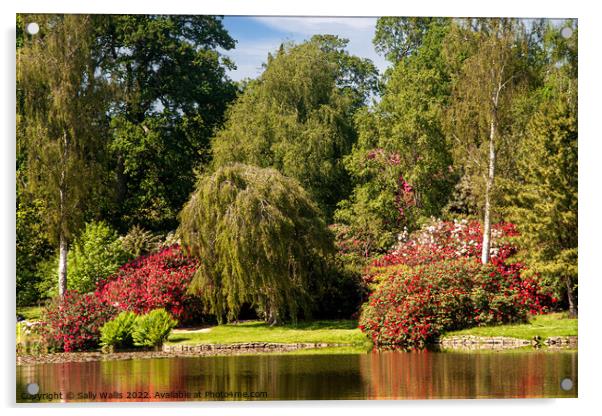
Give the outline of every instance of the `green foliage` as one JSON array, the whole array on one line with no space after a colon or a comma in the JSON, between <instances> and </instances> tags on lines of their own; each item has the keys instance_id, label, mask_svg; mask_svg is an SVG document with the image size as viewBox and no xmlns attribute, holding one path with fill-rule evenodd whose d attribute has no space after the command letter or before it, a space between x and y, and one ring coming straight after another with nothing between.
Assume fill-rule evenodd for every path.
<instances>
[{"instance_id":1,"label":"green foliage","mask_svg":"<svg viewBox=\"0 0 602 416\"><path fill-rule=\"evenodd\" d=\"M297 179L319 205L327 216L331 215L337 202L349 192L349 179L342 164L342 158L349 153L356 138L351 116L365 100L374 87L376 70L370 61L351 56L343 49L348 41L332 36L315 36L309 41L298 45L292 44L283 45L274 56L270 55L264 72L258 79L250 82L234 105L229 109L226 123L213 139L212 148L215 168L235 162L277 169L286 176Z\"/></svg>"},{"instance_id":2,"label":"green foliage","mask_svg":"<svg viewBox=\"0 0 602 416\"><path fill-rule=\"evenodd\" d=\"M155 309L147 314L136 317L132 334L133 341L135 346L153 347L162 345L163 343L168 337L172 329L177 326L177 321L172 318L170 314L163 309Z\"/></svg>"},{"instance_id":3,"label":"green foliage","mask_svg":"<svg viewBox=\"0 0 602 416\"><path fill-rule=\"evenodd\" d=\"M200 264L188 290L201 296L221 323L225 315L229 321L236 318L243 304L250 304L267 321L272 323L289 318L294 321L301 312L309 313L311 309L309 286L321 284L323 258L333 251L332 236L327 228L317 207L297 181L284 176L274 169L267 169L237 164L218 169L211 175L199 177L197 188L180 214L181 224L179 230L183 245L193 255L200 259Z\"/></svg>"},{"instance_id":4,"label":"green foliage","mask_svg":"<svg viewBox=\"0 0 602 416\"><path fill-rule=\"evenodd\" d=\"M129 252L123 248L121 240L115 231L103 221L87 223L83 231L73 242L73 248L67 256L68 268L70 272L70 278L68 282L68 289L77 291L81 293L86 293L94 290L99 280L112 274L122 265L131 258ZM57 294L56 281L56 273L58 265L58 256L54 255L40 263L38 267L38 289L42 298L51 298Z\"/></svg>"},{"instance_id":5,"label":"green foliage","mask_svg":"<svg viewBox=\"0 0 602 416\"><path fill-rule=\"evenodd\" d=\"M59 262L58 255L55 253L49 257L41 261L36 265L35 280L37 281L36 286L37 291L40 300L45 300L54 298L58 296L57 276L58 260Z\"/></svg>"},{"instance_id":6,"label":"green foliage","mask_svg":"<svg viewBox=\"0 0 602 416\"><path fill-rule=\"evenodd\" d=\"M446 24L449 19L445 18L419 17L382 17L377 20L373 43L377 52L384 55L389 61L395 64L404 58L409 56L420 48L424 38L428 32L432 23L441 24Z\"/></svg>"},{"instance_id":7,"label":"green foliage","mask_svg":"<svg viewBox=\"0 0 602 416\"><path fill-rule=\"evenodd\" d=\"M113 319L105 323L100 330L100 344L103 346L109 346L121 348L129 347L133 345L133 340L132 335L137 316L133 312L127 311L123 311Z\"/></svg>"},{"instance_id":8,"label":"green foliage","mask_svg":"<svg viewBox=\"0 0 602 416\"><path fill-rule=\"evenodd\" d=\"M175 228L177 214L195 185L193 170L207 162L209 140L214 129L222 123L227 104L235 97L236 87L226 76L227 69L233 68L233 64L220 51L233 49L235 42L223 27L222 17L185 15L110 15L98 29L99 42L103 49L101 64L102 71L109 74L119 95L115 101L111 119L112 140L110 145L116 192L114 203L106 208L114 225L123 232L136 224L153 231L163 231Z\"/></svg>"},{"instance_id":9,"label":"green foliage","mask_svg":"<svg viewBox=\"0 0 602 416\"><path fill-rule=\"evenodd\" d=\"M106 117L110 95L106 79L96 72L94 52L94 28L100 17L85 15L35 15L35 20L40 25L40 33L33 37L26 37L17 54L17 76L20 92L17 110L18 114L19 150L25 157L23 170L26 189L36 199L44 201L45 207L44 221L47 226L47 235L51 242L58 242L61 237L68 241L76 235L83 224L86 214L98 209L105 176L104 156L108 125ZM28 15L22 15L25 21L34 20Z\"/></svg>"},{"instance_id":10,"label":"green foliage","mask_svg":"<svg viewBox=\"0 0 602 416\"><path fill-rule=\"evenodd\" d=\"M61 297L67 289L67 256L70 242L80 231L86 219L98 214L107 198L107 149L108 123L107 114L112 96L108 78L98 71L96 50L95 27L103 18L99 15L36 15L22 15L23 21L36 21L41 28L37 36L24 36L22 46L17 51L17 162L18 176L25 192L31 199L44 201L44 222L49 241L59 247L60 258L57 270L59 293Z\"/></svg>"},{"instance_id":11,"label":"green foliage","mask_svg":"<svg viewBox=\"0 0 602 416\"><path fill-rule=\"evenodd\" d=\"M568 59L563 65L550 71L542 92L541 103L529 123L524 140L519 149L518 165L523 181L510 196L514 205L508 210L510 216L517 224L522 236L521 241L524 248L524 254L532 272L539 274L542 283L559 297L564 297L572 312L576 312L576 297L578 270L578 156L577 79L572 76L577 74ZM578 44L575 31L573 49Z\"/></svg>"},{"instance_id":12,"label":"green foliage","mask_svg":"<svg viewBox=\"0 0 602 416\"><path fill-rule=\"evenodd\" d=\"M68 284L69 288L84 293L94 290L99 280L112 274L132 256L124 249L117 233L103 221L87 223L84 230L75 240L71 251L68 257L68 263L70 271L70 280Z\"/></svg>"},{"instance_id":13,"label":"green foliage","mask_svg":"<svg viewBox=\"0 0 602 416\"><path fill-rule=\"evenodd\" d=\"M133 258L139 257L139 256L151 253L157 250L161 247L161 237L154 235L149 231L145 231L142 227L135 225L130 229L126 235L121 238L121 244L124 250Z\"/></svg>"},{"instance_id":14,"label":"green foliage","mask_svg":"<svg viewBox=\"0 0 602 416\"><path fill-rule=\"evenodd\" d=\"M432 23L424 34L412 55L401 61L390 71L382 99L373 109L360 111L356 117L356 127L359 133L359 139L352 152L345 160L345 166L355 180L355 186L351 198L341 203L335 216L336 220L350 225L357 239L366 244L366 253L382 251L393 244L396 236L404 227L415 228L421 217L438 216L445 205L452 186L457 178L453 171L450 151L441 123L443 108L449 96L450 81L441 52L442 45L448 31L448 24Z\"/></svg>"},{"instance_id":15,"label":"green foliage","mask_svg":"<svg viewBox=\"0 0 602 416\"><path fill-rule=\"evenodd\" d=\"M18 203L16 215L16 300L17 306L22 306L35 304L39 297L38 286L40 279L37 270L38 265L51 253L51 247L48 241L48 237L43 220L44 213L42 201L36 200L30 202L22 198L18 198ZM56 269L54 275L56 278Z\"/></svg>"},{"instance_id":16,"label":"green foliage","mask_svg":"<svg viewBox=\"0 0 602 416\"><path fill-rule=\"evenodd\" d=\"M523 135L527 117L531 110L529 99L538 83L538 76L533 73L539 66L532 62L531 58L541 46L529 42L533 34L521 19L465 19L453 25L442 47L442 53L448 66L451 79L451 96L442 120L446 134L452 144L451 149L455 168L462 177L451 211L475 215L482 213L487 193L491 203L493 216L500 215L499 207L508 183L513 181L517 174L515 164L515 150ZM488 189L489 164L491 157L489 142L493 143L494 155L492 159L494 174Z\"/></svg>"}]
</instances>

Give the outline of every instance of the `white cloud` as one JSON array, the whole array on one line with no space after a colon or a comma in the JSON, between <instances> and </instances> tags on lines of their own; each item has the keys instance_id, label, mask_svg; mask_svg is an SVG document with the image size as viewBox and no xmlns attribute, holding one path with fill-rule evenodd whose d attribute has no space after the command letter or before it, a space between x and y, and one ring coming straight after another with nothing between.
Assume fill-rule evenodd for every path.
<instances>
[{"instance_id":1,"label":"white cloud","mask_svg":"<svg viewBox=\"0 0 602 416\"><path fill-rule=\"evenodd\" d=\"M349 39L348 50L351 54L366 58L371 59L382 73L388 64L385 59L375 53L372 43L377 18L367 17L353 17L349 18L339 17L250 17L253 19L277 31L281 35L264 39L250 41L243 39L238 39L236 49L227 53L237 64L238 69L230 74L233 79L237 80L247 77L254 78L262 72L261 64L266 61L268 52L275 51L282 42L289 40L301 41L309 38L315 34L330 34L337 35L343 38Z\"/></svg>"},{"instance_id":2,"label":"white cloud","mask_svg":"<svg viewBox=\"0 0 602 416\"><path fill-rule=\"evenodd\" d=\"M369 17L352 17L348 18L340 17L252 17L257 21L282 31L308 35L319 33L328 33L329 31L346 32L352 33L356 31L362 31L373 32L377 18Z\"/></svg>"}]
</instances>

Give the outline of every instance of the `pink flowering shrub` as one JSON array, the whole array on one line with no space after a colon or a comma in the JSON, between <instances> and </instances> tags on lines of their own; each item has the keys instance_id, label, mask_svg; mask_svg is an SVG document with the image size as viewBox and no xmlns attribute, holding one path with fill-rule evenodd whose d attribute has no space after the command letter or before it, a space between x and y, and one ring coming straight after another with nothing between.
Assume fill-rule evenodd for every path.
<instances>
[{"instance_id":1,"label":"pink flowering shrub","mask_svg":"<svg viewBox=\"0 0 602 416\"><path fill-rule=\"evenodd\" d=\"M400 264L411 266L455 258L466 257L480 257L482 248L482 231L480 223L476 221L460 220L462 221L436 221L409 236L402 234L398 245L392 251L373 262L374 266L386 266ZM504 261L517 251L511 241L511 237L519 236L514 224L502 222L492 226L492 242L490 250L492 260Z\"/></svg>"},{"instance_id":2,"label":"pink flowering shrub","mask_svg":"<svg viewBox=\"0 0 602 416\"><path fill-rule=\"evenodd\" d=\"M156 309L162 308L168 311L177 321L186 323L198 318L202 315L202 305L200 299L187 293L187 288L197 268L197 260L184 254L178 246L172 246L157 253L139 257L123 266L114 274L99 282L95 294L97 298L121 311L131 311L141 315Z\"/></svg>"}]
</instances>

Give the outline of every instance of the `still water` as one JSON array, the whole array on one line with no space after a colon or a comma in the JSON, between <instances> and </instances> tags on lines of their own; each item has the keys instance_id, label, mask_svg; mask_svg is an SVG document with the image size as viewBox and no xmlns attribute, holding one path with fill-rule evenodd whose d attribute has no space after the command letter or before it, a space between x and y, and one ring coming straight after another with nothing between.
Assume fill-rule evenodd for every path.
<instances>
[{"instance_id":1,"label":"still water","mask_svg":"<svg viewBox=\"0 0 602 416\"><path fill-rule=\"evenodd\" d=\"M17 367L17 401L141 401L192 400L297 400L336 399L421 399L577 397L577 351L449 352L403 352L393 351L355 354L259 355L212 357L143 359L132 360L30 365ZM28 383L39 384L39 396L29 396L26 392ZM569 391L561 390L560 383L566 377L575 382Z\"/></svg>"}]
</instances>

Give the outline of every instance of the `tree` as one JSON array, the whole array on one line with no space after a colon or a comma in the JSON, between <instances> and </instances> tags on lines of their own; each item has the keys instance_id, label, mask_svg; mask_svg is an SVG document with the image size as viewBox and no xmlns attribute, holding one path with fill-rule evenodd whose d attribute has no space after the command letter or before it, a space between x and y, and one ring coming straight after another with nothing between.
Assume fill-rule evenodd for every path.
<instances>
[{"instance_id":1,"label":"tree","mask_svg":"<svg viewBox=\"0 0 602 416\"><path fill-rule=\"evenodd\" d=\"M217 169L213 174L200 176L195 190L181 212L178 232L186 249L200 260L199 267L189 287L189 291L202 297L221 323L225 315L229 321L236 318L243 304L249 304L271 324L288 319L295 321L301 312L308 314L311 310L309 287L320 280L321 261L333 251L332 238L317 207L296 180L285 177L275 170L237 164Z\"/></svg>"},{"instance_id":2,"label":"tree","mask_svg":"<svg viewBox=\"0 0 602 416\"><path fill-rule=\"evenodd\" d=\"M68 258L68 262L71 273L70 281L68 287L82 293L93 291L100 280L109 276L119 269L131 257L122 246L122 242L116 232L103 221L86 223L84 230L73 242Z\"/></svg>"},{"instance_id":3,"label":"tree","mask_svg":"<svg viewBox=\"0 0 602 416\"><path fill-rule=\"evenodd\" d=\"M27 154L26 147L27 143L24 132L23 113L23 96L21 86L17 78L17 90L16 173L16 303L20 306L33 305L39 298L39 292L37 286L40 280L36 272L38 263L52 253L52 248L48 240L48 233L43 220L46 215L44 211L44 204L42 200L32 198L27 191ZM16 26L17 32L16 41L17 57L26 37L24 17L19 14L16 19Z\"/></svg>"},{"instance_id":4,"label":"tree","mask_svg":"<svg viewBox=\"0 0 602 416\"><path fill-rule=\"evenodd\" d=\"M496 159L504 139L513 124L510 118L513 101L528 74L526 60L528 45L523 24L518 19L470 19L454 25L446 44L448 58L452 64L458 62L453 83L453 91L449 109L448 127L454 142L455 154L458 163L468 170L472 169L484 178L483 237L481 262L485 264L489 262L490 253L492 203L496 173Z\"/></svg>"},{"instance_id":5,"label":"tree","mask_svg":"<svg viewBox=\"0 0 602 416\"><path fill-rule=\"evenodd\" d=\"M97 17L85 15L35 15L35 21L40 25L40 33L34 36L27 35L17 53L17 76L19 88L18 129L22 134L26 166L23 170L27 176L25 180L27 191L33 199L44 201L45 218L49 239L59 247L58 287L61 297L67 288L67 256L70 242L80 229L86 215L94 210L96 197L102 193L102 179L106 172L103 159L106 148L107 126L106 114L110 95L106 80L97 72L98 62L95 47L94 27Z\"/></svg>"},{"instance_id":6,"label":"tree","mask_svg":"<svg viewBox=\"0 0 602 416\"><path fill-rule=\"evenodd\" d=\"M111 109L111 148L115 189L114 200L105 209L105 215L122 233L136 224L153 231L170 231L177 226L176 216L194 187L194 169L208 162L208 150L213 129L222 124L226 106L236 96L236 88L225 73L235 65L219 51L233 49L235 42L224 28L220 17L184 15L109 15L96 29L102 50L102 70L109 75L112 83L119 92Z\"/></svg>"},{"instance_id":7,"label":"tree","mask_svg":"<svg viewBox=\"0 0 602 416\"><path fill-rule=\"evenodd\" d=\"M429 30L431 23L444 24L448 19L444 18L422 17L382 17L377 20L373 43L377 52L384 55L388 60L394 64L409 56L420 48L424 37Z\"/></svg>"},{"instance_id":8,"label":"tree","mask_svg":"<svg viewBox=\"0 0 602 416\"><path fill-rule=\"evenodd\" d=\"M256 80L250 82L234 105L229 109L225 126L217 133L212 142L213 169L235 162L277 169L286 176L297 179L329 218L337 203L349 193L349 179L342 163L343 157L349 153L356 138L352 117L358 108L363 105L375 85L375 68L370 61L351 56L343 50L347 42L334 36L315 36L309 41L298 45L292 44L283 45L275 55L270 55L263 74Z\"/></svg>"},{"instance_id":9,"label":"tree","mask_svg":"<svg viewBox=\"0 0 602 416\"><path fill-rule=\"evenodd\" d=\"M372 108L359 111L355 120L359 138L350 155L345 158L345 166L352 176L355 186L350 199L340 204L335 216L336 220L351 225L355 235L365 246L365 255L391 248L396 236L404 227L415 228L420 218L439 215L446 204L451 187L455 181L451 156L441 121L444 107L450 95L450 80L441 51L442 45L449 29L449 22L432 22L421 39L421 45L413 45L413 54L405 57L390 70L381 101ZM378 26L382 28L382 22L379 18Z\"/></svg>"},{"instance_id":10,"label":"tree","mask_svg":"<svg viewBox=\"0 0 602 416\"><path fill-rule=\"evenodd\" d=\"M520 231L525 257L532 273L539 274L543 285L560 297L564 297L571 316L577 316L578 238L578 164L577 75L577 28L573 25L573 35L568 39L562 39L557 27L548 28L550 59L547 79L539 92L540 102L528 125L525 138L518 150L518 166L522 182L510 196L513 205L509 210L510 218L516 222Z\"/></svg>"}]
</instances>

